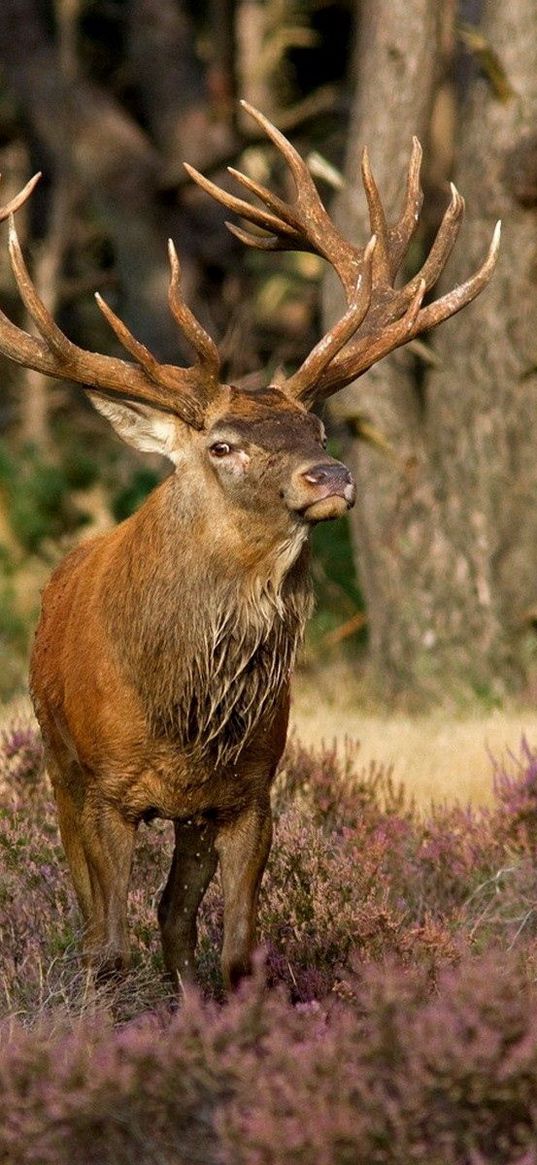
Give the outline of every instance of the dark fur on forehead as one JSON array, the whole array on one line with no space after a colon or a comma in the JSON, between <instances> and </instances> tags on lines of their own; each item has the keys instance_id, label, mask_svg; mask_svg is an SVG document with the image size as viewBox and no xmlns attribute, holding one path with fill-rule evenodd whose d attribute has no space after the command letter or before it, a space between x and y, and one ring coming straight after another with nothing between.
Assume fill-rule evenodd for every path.
<instances>
[{"instance_id":1,"label":"dark fur on forehead","mask_svg":"<svg viewBox=\"0 0 537 1165\"><path fill-rule=\"evenodd\" d=\"M307 412L301 404L291 399L280 389L275 386L244 390L232 386L227 410L217 421L218 427L228 425L236 432L263 446L274 444L278 447L293 446L302 439L318 439L322 430L321 423L315 415Z\"/></svg>"},{"instance_id":2,"label":"dark fur on forehead","mask_svg":"<svg viewBox=\"0 0 537 1165\"><path fill-rule=\"evenodd\" d=\"M253 419L264 417L273 411L304 415L305 410L303 405L287 396L283 390L274 385L270 385L253 389L242 389L234 386L230 386L229 414L234 418L237 414L242 418L250 420L250 414Z\"/></svg>"}]
</instances>

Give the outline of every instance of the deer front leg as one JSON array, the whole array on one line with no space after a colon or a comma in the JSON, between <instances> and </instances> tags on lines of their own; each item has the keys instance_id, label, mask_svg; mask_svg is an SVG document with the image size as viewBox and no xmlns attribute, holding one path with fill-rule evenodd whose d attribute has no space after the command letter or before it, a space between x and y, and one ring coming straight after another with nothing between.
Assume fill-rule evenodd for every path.
<instances>
[{"instance_id":1,"label":"deer front leg","mask_svg":"<svg viewBox=\"0 0 537 1165\"><path fill-rule=\"evenodd\" d=\"M222 971L225 985L227 989L236 987L241 978L251 973L251 957L255 939L258 895L261 881L269 854L272 838L272 818L269 797L250 807L236 820L220 828L216 841L216 846L220 867L224 900L224 937L222 955Z\"/></svg>"},{"instance_id":2,"label":"deer front leg","mask_svg":"<svg viewBox=\"0 0 537 1165\"><path fill-rule=\"evenodd\" d=\"M208 823L201 825L175 822L175 849L169 877L158 906L158 915L165 967L176 984L195 977L195 950L197 938L196 918L199 906L216 869L217 857L214 845L214 826Z\"/></svg>"},{"instance_id":3,"label":"deer front leg","mask_svg":"<svg viewBox=\"0 0 537 1165\"><path fill-rule=\"evenodd\" d=\"M125 820L115 808L104 801L87 796L81 805L73 796L69 788L58 782L55 789L61 835L84 922L84 956L100 977L125 969L129 960L129 946L126 911L135 835L135 826Z\"/></svg>"}]
</instances>

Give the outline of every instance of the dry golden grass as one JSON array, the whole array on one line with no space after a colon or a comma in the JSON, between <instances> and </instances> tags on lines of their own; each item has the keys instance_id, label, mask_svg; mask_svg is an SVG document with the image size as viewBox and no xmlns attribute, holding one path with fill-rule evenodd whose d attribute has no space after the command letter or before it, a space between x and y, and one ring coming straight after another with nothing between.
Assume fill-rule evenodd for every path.
<instances>
[{"instance_id":1,"label":"dry golden grass","mask_svg":"<svg viewBox=\"0 0 537 1165\"><path fill-rule=\"evenodd\" d=\"M468 715L450 715L445 712L412 717L400 714L376 714L362 708L344 665L335 665L314 678L301 675L295 682L291 722L300 739L307 745L331 744L347 737L360 741L362 759L366 765L371 761L393 765L395 779L400 780L419 805L426 807L431 801L485 804L492 800L492 756L498 759L508 751L518 757L522 735L526 737L531 745L537 746L537 709L500 710L483 711Z\"/></svg>"}]
</instances>

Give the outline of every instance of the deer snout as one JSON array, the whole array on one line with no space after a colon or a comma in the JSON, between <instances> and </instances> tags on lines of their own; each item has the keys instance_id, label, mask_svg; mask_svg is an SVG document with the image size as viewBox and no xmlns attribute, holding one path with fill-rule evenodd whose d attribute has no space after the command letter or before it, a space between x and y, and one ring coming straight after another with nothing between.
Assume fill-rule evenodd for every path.
<instances>
[{"instance_id":1,"label":"deer snout","mask_svg":"<svg viewBox=\"0 0 537 1165\"><path fill-rule=\"evenodd\" d=\"M353 479L347 467L339 463L335 463L330 462L312 466L305 470L302 475L306 481L314 485L324 486L325 485L334 490L345 489L350 486L354 489Z\"/></svg>"},{"instance_id":2,"label":"deer snout","mask_svg":"<svg viewBox=\"0 0 537 1165\"><path fill-rule=\"evenodd\" d=\"M332 459L322 462L302 466L295 475L294 488L293 492L297 495L297 504L293 507L308 521L319 521L339 517L354 504L356 493L354 482L348 468L339 462Z\"/></svg>"}]
</instances>

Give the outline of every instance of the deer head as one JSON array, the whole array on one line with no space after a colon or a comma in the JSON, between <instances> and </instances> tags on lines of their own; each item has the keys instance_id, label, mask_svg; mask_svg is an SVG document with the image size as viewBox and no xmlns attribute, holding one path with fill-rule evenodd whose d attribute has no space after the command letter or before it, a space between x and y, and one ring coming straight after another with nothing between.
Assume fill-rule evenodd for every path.
<instances>
[{"instance_id":1,"label":"deer head","mask_svg":"<svg viewBox=\"0 0 537 1165\"><path fill-rule=\"evenodd\" d=\"M195 463L214 499L220 489L231 506L304 523L336 517L354 503L354 488L347 469L324 452L325 438L322 425L310 409L352 381L391 351L459 311L486 286L495 268L499 242L499 223L483 265L469 280L425 307L424 296L437 281L456 240L465 206L455 187L431 251L420 271L401 288L394 284L417 225L422 199L420 177L421 147L414 138L403 211L395 224L388 226L365 150L362 169L373 234L364 248L347 242L328 216L304 161L281 133L258 111L243 102L244 107L280 150L294 178L296 198L290 205L232 167L231 175L263 204L261 208L221 190L187 164L186 170L202 189L261 231L257 234L228 223L229 229L248 246L266 250L306 250L322 256L334 268L346 293L347 310L293 374L258 392L246 391L221 383L218 348L183 301L179 261L173 243L169 243L170 268L169 309L195 353L195 363L189 369L161 363L130 331L98 294L95 300L132 362L90 352L72 343L59 329L38 296L24 262L12 216L30 194L38 176L2 211L1 218L10 217L9 254L20 294L40 336L33 336L16 327L0 311L0 351L13 360L52 376L73 380L89 388L91 399L127 442L144 451L158 451L183 468Z\"/></svg>"}]
</instances>

